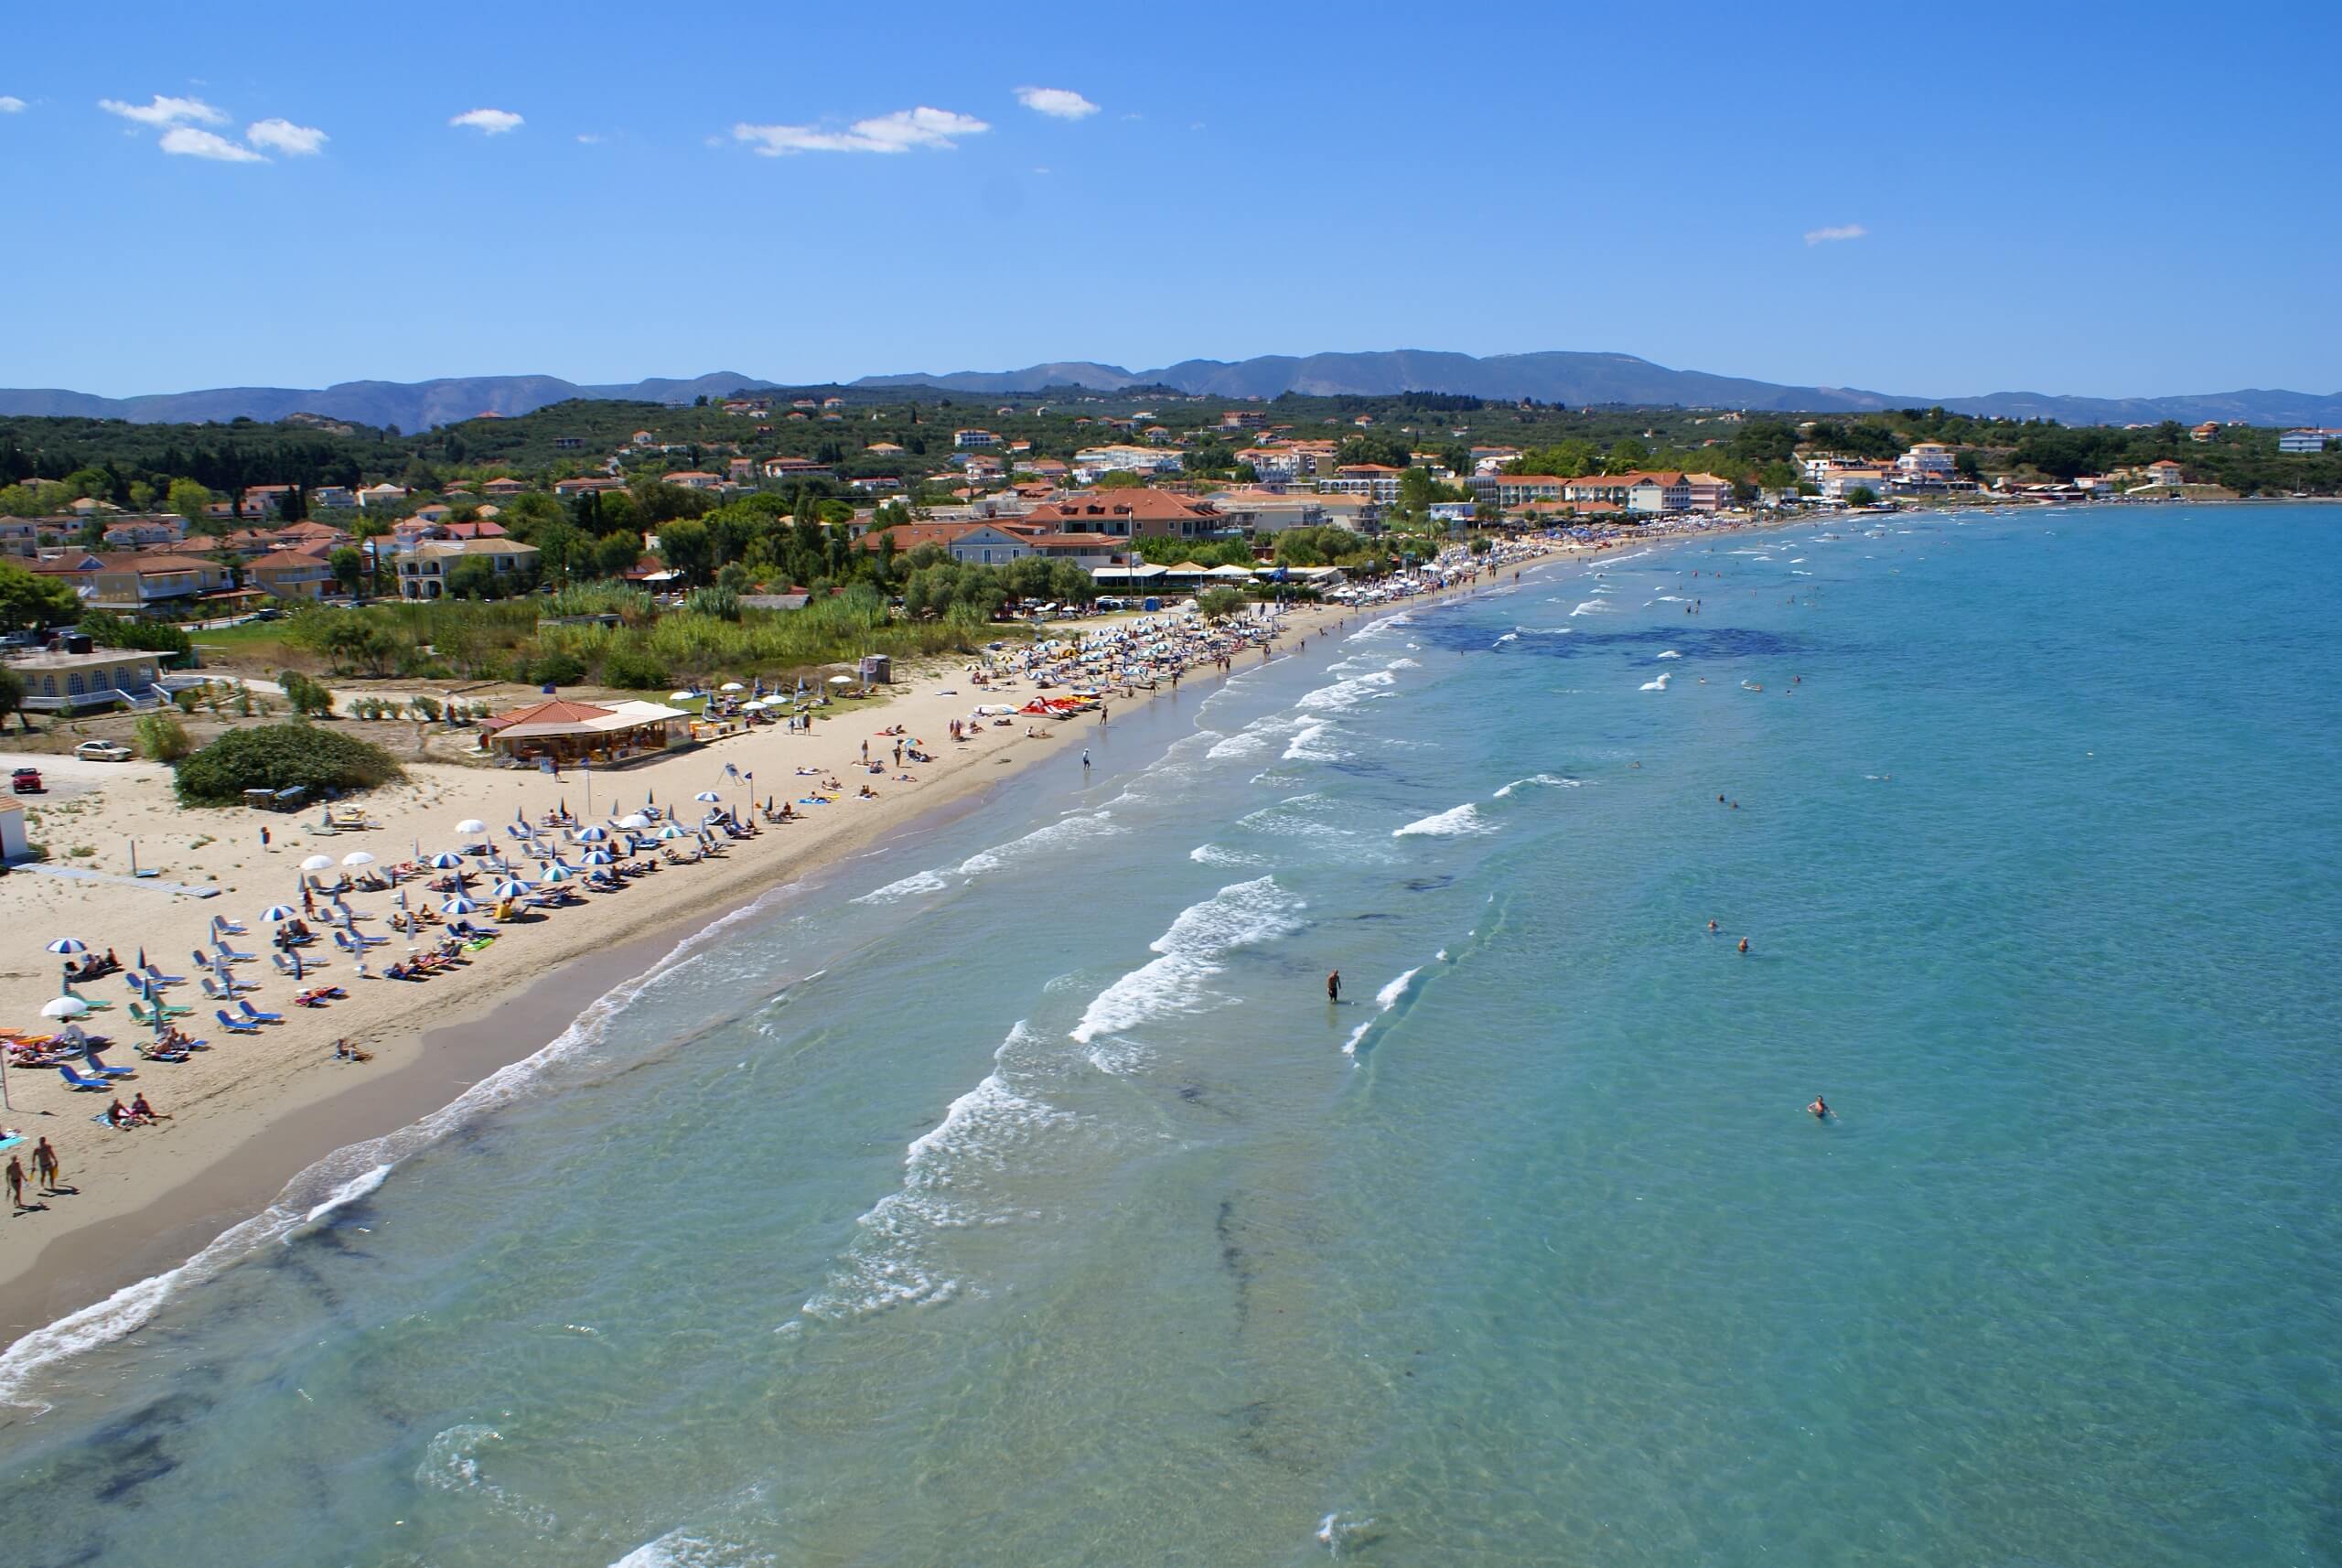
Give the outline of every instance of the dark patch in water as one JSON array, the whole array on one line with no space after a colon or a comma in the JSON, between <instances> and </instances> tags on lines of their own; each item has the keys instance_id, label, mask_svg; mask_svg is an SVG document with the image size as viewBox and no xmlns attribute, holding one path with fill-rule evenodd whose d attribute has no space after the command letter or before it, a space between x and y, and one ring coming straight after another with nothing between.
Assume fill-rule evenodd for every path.
<instances>
[{"instance_id":1,"label":"dark patch in water","mask_svg":"<svg viewBox=\"0 0 2342 1568\"><path fill-rule=\"evenodd\" d=\"M1391 920L1396 918L1394 915L1384 913L1367 913L1352 917L1353 922L1368 922Z\"/></svg>"},{"instance_id":2,"label":"dark patch in water","mask_svg":"<svg viewBox=\"0 0 2342 1568\"><path fill-rule=\"evenodd\" d=\"M1220 1202L1215 1222L1215 1233L1219 1245L1219 1262L1231 1277L1235 1287L1235 1312L1240 1326L1249 1319L1249 1289L1252 1275L1244 1253L1236 1238L1233 1198L1226 1198Z\"/></svg>"},{"instance_id":3,"label":"dark patch in water","mask_svg":"<svg viewBox=\"0 0 2342 1568\"><path fill-rule=\"evenodd\" d=\"M1403 885L1411 891L1430 891L1447 886L1456 880L1452 874L1412 878Z\"/></svg>"}]
</instances>

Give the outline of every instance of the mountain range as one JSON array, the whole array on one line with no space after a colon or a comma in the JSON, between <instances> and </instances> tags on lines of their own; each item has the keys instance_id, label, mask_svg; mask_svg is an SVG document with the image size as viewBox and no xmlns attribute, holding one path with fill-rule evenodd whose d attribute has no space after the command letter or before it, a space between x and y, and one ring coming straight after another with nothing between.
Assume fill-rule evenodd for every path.
<instances>
[{"instance_id":1,"label":"mountain range","mask_svg":"<svg viewBox=\"0 0 2342 1568\"><path fill-rule=\"evenodd\" d=\"M1386 395L1413 391L1557 403L1717 407L1784 412L1851 413L1934 404L1981 416L2054 419L2068 424L2234 421L2264 425L2342 426L2342 395L2253 389L2178 396L2103 399L2013 391L1970 397L1895 395L1852 388L1790 385L1670 368L1625 353L1549 351L1478 357L1429 349L1255 357L1233 362L1196 359L1144 371L1090 361L1050 362L1008 371L865 376L851 385L867 391L897 388L994 396L1078 387L1106 392L1159 388L1230 398L1273 398L1282 393ZM788 390L783 384L731 372L716 372L684 380L656 378L623 384L582 384L543 375L450 378L420 382L352 381L320 389L241 387L114 399L55 389L0 390L0 414L120 418L138 422L274 421L300 413L413 431L487 414L516 415L573 397L677 403L741 392Z\"/></svg>"}]
</instances>

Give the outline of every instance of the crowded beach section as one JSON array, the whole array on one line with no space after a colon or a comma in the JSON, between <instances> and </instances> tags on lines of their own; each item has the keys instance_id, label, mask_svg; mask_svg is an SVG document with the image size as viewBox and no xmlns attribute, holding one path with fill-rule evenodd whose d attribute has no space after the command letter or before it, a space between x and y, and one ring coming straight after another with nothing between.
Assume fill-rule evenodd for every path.
<instances>
[{"instance_id":1,"label":"crowded beach section","mask_svg":"<svg viewBox=\"0 0 2342 1568\"><path fill-rule=\"evenodd\" d=\"M457 1098L484 1066L452 1075L428 1058L425 1033L478 1019L582 957L676 936L1009 774L1008 768L1087 746L1115 710L1274 656L1314 632L1399 603L1472 587L1549 553L1549 543L1524 541L1481 558L1456 550L1402 577L1321 605L1259 606L1218 623L1189 612L1062 622L1056 636L999 640L971 659L902 673L882 700L817 696L802 705L714 693L697 732L717 737L606 768L409 762L403 780L297 814L178 806L166 768L137 761L59 771L45 810L71 810L71 838L96 847L93 857L0 879L6 936L0 978L0 1048L6 1059L0 1169L19 1171L0 1251L0 1335L19 1335L177 1260L142 1256L166 1208L179 1256L263 1206L300 1168L343 1142L382 1133ZM546 1036L500 1042L500 1064L532 1055ZM540 703L487 736L544 718Z\"/></svg>"}]
</instances>

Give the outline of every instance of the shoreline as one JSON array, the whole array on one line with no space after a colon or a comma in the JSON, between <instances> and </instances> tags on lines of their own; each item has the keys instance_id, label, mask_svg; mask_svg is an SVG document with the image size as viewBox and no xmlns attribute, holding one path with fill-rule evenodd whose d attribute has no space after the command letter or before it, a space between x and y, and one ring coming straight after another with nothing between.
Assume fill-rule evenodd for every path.
<instances>
[{"instance_id":1,"label":"shoreline","mask_svg":"<svg viewBox=\"0 0 2342 1568\"><path fill-rule=\"evenodd\" d=\"M990 733L922 789L899 797L783 863L753 840L709 868L715 879L683 872L700 896L680 909L668 898L619 929L558 918L527 932L532 966L415 995L389 1036L359 1035L376 1053L375 1062L348 1069L325 1058L276 1073L250 1125L198 1158L153 1162L168 1179L102 1206L84 1204L27 1255L0 1260L0 1403L16 1402L23 1382L45 1365L133 1332L180 1292L251 1256L265 1232L295 1229L312 1206L332 1204L369 1173L338 1176L349 1156L414 1129L422 1147L495 1106L461 1107L478 1085L537 1058L607 997L710 929L796 884L817 884L878 838L925 832L972 810L1061 748L1047 743L1082 728L1075 719L1026 746L1022 729ZM1477 573L1469 580L1375 606L1295 605L1274 635L1273 658L1292 657L1293 644L1343 623L1456 600L1502 585L1507 572L1594 557L1640 540L1597 546L1562 545ZM1189 682L1206 689L1257 666L1238 660L1228 671L1191 671ZM1133 710L1174 689L1165 682L1115 701ZM905 684L926 687L939 671L909 672ZM901 703L869 708L881 718L898 716ZM787 840L789 829L767 827L762 837ZM561 950L542 952L549 930ZM18 1112L28 1133L45 1130Z\"/></svg>"}]
</instances>

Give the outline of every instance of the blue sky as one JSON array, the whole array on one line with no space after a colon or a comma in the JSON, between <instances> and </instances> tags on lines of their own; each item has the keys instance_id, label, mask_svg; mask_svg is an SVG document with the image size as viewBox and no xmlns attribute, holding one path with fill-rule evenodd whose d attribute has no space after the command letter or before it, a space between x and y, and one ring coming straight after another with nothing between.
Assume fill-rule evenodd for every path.
<instances>
[{"instance_id":1,"label":"blue sky","mask_svg":"<svg viewBox=\"0 0 2342 1568\"><path fill-rule=\"evenodd\" d=\"M729 370L790 381L1094 358L1138 369L1186 358L1390 348L1621 349L1683 368L1928 396L2018 389L2107 395L2342 385L2342 231L2332 78L2342 6L1466 5L1200 8L886 5L522 7L16 5L0 75L0 167L19 220L4 265L12 323L0 346L0 383L124 394L204 387L536 371L596 381Z\"/></svg>"}]
</instances>

